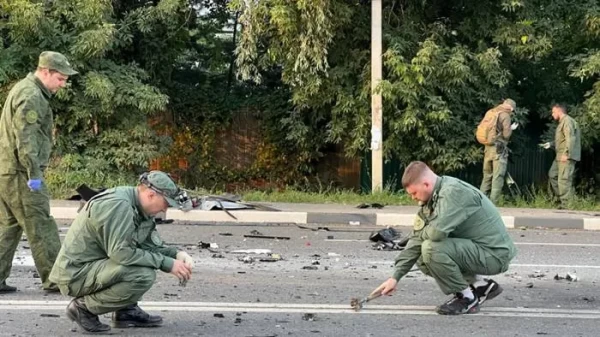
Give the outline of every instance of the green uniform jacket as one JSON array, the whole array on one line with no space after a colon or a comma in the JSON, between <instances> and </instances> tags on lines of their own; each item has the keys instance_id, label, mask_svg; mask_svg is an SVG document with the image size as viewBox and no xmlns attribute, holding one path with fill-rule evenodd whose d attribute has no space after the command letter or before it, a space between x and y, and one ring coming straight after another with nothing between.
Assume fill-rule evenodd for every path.
<instances>
[{"instance_id":1,"label":"green uniform jacket","mask_svg":"<svg viewBox=\"0 0 600 337\"><path fill-rule=\"evenodd\" d=\"M568 159L579 161L581 160L581 138L579 125L570 115L564 115L564 117L560 120L556 130L554 144L556 151L556 159L558 160L563 155L567 155Z\"/></svg>"},{"instance_id":2,"label":"green uniform jacket","mask_svg":"<svg viewBox=\"0 0 600 337\"><path fill-rule=\"evenodd\" d=\"M517 251L512 240L506 230L505 225L496 207L476 188L458 179L446 175L437 179L432 196L428 203L422 206L417 216L411 236L404 251L399 254L395 261L395 271L393 277L399 281L413 266L421 255L421 245L424 240L440 241L449 238L459 238L468 239L479 245L501 260L509 261L515 256Z\"/></svg>"},{"instance_id":3,"label":"green uniform jacket","mask_svg":"<svg viewBox=\"0 0 600 337\"><path fill-rule=\"evenodd\" d=\"M29 179L41 179L44 169L48 166L52 145L53 115L48 102L52 95L51 93L34 74L30 73L13 87L9 93L0 118L0 174L14 174L18 171L27 172Z\"/></svg>"},{"instance_id":4,"label":"green uniform jacket","mask_svg":"<svg viewBox=\"0 0 600 337\"><path fill-rule=\"evenodd\" d=\"M154 219L144 214L138 201L138 194L135 187L117 187L106 191L91 199L77 216L68 232L51 273L50 279L57 284L68 285L78 282L83 282L94 261L109 259L120 265L129 266L139 266L158 269L168 273L172 269L177 252L177 248L164 246L158 234Z\"/></svg>"}]
</instances>

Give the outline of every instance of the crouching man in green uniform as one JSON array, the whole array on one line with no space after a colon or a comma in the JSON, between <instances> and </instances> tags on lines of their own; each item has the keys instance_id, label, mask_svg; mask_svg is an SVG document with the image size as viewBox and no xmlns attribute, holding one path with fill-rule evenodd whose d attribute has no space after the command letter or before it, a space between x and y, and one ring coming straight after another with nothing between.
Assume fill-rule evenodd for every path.
<instances>
[{"instance_id":1,"label":"crouching man in green uniform","mask_svg":"<svg viewBox=\"0 0 600 337\"><path fill-rule=\"evenodd\" d=\"M153 216L169 207L179 207L184 201L185 196L169 176L159 170L141 175L138 187L118 187L107 190L91 199L77 216L67 234L49 278L57 284L62 294L75 297L67 307L67 316L87 332L105 332L110 330L110 326L101 323L98 316L112 311L112 326L122 328L131 326L144 327L161 326L162 317L147 314L136 303L150 289L156 278L156 269L172 274L181 280L187 280L191 278L193 259L186 253L171 247L164 246L158 234Z\"/></svg>"},{"instance_id":2,"label":"crouching man in green uniform","mask_svg":"<svg viewBox=\"0 0 600 337\"><path fill-rule=\"evenodd\" d=\"M409 240L406 247L395 260L395 270L393 276L379 286L375 291L387 295L396 290L397 282L416 264L423 273L434 278L442 291L447 295L455 296L435 309L439 314L452 315L478 312L480 304L499 295L503 291L498 283L490 279L484 279L482 275L495 275L505 272L516 253L516 249L496 208L487 197L474 187L456 178L436 175L425 163L417 161L409 164L404 173L402 183L407 193L421 205Z\"/></svg>"}]
</instances>

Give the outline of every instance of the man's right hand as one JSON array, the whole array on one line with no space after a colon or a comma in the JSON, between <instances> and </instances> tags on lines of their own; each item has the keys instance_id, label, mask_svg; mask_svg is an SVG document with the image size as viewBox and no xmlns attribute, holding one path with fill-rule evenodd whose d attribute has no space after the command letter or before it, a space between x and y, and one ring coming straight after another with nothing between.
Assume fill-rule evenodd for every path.
<instances>
[{"instance_id":1,"label":"man's right hand","mask_svg":"<svg viewBox=\"0 0 600 337\"><path fill-rule=\"evenodd\" d=\"M174 263L172 269L170 273L177 277L178 279L182 280L188 280L191 278L192 270L189 266L186 265L183 261L179 260L174 260Z\"/></svg>"},{"instance_id":2,"label":"man's right hand","mask_svg":"<svg viewBox=\"0 0 600 337\"><path fill-rule=\"evenodd\" d=\"M389 278L389 279L382 283L379 287L375 289L372 293L376 293L381 292L383 296L384 295L391 295L392 292L396 290L396 286L398 282L393 278Z\"/></svg>"},{"instance_id":3,"label":"man's right hand","mask_svg":"<svg viewBox=\"0 0 600 337\"><path fill-rule=\"evenodd\" d=\"M549 149L551 147L551 143L550 142L546 142L546 143L539 144L539 146L545 149Z\"/></svg>"}]
</instances>

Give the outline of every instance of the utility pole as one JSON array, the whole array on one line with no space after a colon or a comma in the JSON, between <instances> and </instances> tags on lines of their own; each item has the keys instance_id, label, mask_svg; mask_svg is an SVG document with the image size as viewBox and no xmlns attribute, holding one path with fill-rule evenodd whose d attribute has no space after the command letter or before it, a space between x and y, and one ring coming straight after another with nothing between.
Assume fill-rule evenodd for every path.
<instances>
[{"instance_id":1,"label":"utility pole","mask_svg":"<svg viewBox=\"0 0 600 337\"><path fill-rule=\"evenodd\" d=\"M380 93L376 93L375 90L382 80L382 0L372 0L371 44L371 82L372 96L371 107L372 117L371 140L372 162L371 168L372 180L372 193L382 190L383 184L383 155L382 118L382 98Z\"/></svg>"}]
</instances>

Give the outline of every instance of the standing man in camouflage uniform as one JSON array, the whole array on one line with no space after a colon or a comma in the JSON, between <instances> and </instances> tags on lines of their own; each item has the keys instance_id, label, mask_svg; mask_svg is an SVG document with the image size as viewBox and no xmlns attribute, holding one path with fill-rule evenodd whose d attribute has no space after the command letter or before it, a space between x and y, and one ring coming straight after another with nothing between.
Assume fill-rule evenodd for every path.
<instances>
[{"instance_id":1,"label":"standing man in camouflage uniform","mask_svg":"<svg viewBox=\"0 0 600 337\"><path fill-rule=\"evenodd\" d=\"M74 297L67 307L67 316L87 332L105 332L110 330L110 326L101 323L98 316L112 311L112 323L114 327L125 328L132 326L139 327L153 327L162 325L162 317L149 315L137 305L138 300L152 287L156 277L156 269L172 274L184 282L190 279L194 263L190 255L173 247L164 246L156 229L154 217L157 213L166 211L167 207L183 207L186 200L185 192L181 191L168 175L158 170L141 175L138 187L118 187L107 190L90 199L71 225L49 279L58 284L61 294Z\"/></svg>"},{"instance_id":2,"label":"standing man in camouflage uniform","mask_svg":"<svg viewBox=\"0 0 600 337\"><path fill-rule=\"evenodd\" d=\"M51 270L60 247L60 242L56 223L50 214L49 195L43 180L43 173L48 164L52 147L53 114L49 106L49 100L58 90L66 85L68 77L77 74L63 54L47 51L40 54L37 70L16 84L9 93L0 118L0 293L15 292L16 288L6 284L6 280L9 276L15 251L24 231L28 240L36 267L42 282L42 288L50 292L59 290L48 279Z\"/></svg>"},{"instance_id":3,"label":"standing man in camouflage uniform","mask_svg":"<svg viewBox=\"0 0 600 337\"><path fill-rule=\"evenodd\" d=\"M516 122L511 125L511 114L516 108L516 104L514 100L510 99L506 99L503 103L490 110L486 114L486 118L490 115L495 115L497 119L495 127L495 140L490 144L486 144L484 150L483 177L480 189L484 194L488 196L493 203L497 204L500 198L504 184L507 167L508 155L508 142L513 131L519 126Z\"/></svg>"},{"instance_id":4,"label":"standing man in camouflage uniform","mask_svg":"<svg viewBox=\"0 0 600 337\"><path fill-rule=\"evenodd\" d=\"M542 144L542 147L548 149L553 145L557 154L549 171L549 175L550 189L553 194L560 202L559 208L568 208L574 196L573 180L574 180L576 162L581 161L581 138L579 124L571 117L567 113L566 107L557 103L552 108L552 118L559 122L555 134L555 141Z\"/></svg>"},{"instance_id":5,"label":"standing man in camouflage uniform","mask_svg":"<svg viewBox=\"0 0 600 337\"><path fill-rule=\"evenodd\" d=\"M447 295L454 294L453 298L436 308L437 313L445 315L454 315L478 312L480 304L499 295L503 291L498 283L490 279L486 280L480 275L495 275L505 272L517 252L513 242L497 209L486 196L474 187L456 178L436 175L425 163L417 161L409 164L403 175L402 184L408 194L421 205L406 247L396 258L394 275L379 286L375 291L387 295L396 289L397 282L416 264L423 273L434 278L442 291Z\"/></svg>"}]
</instances>

